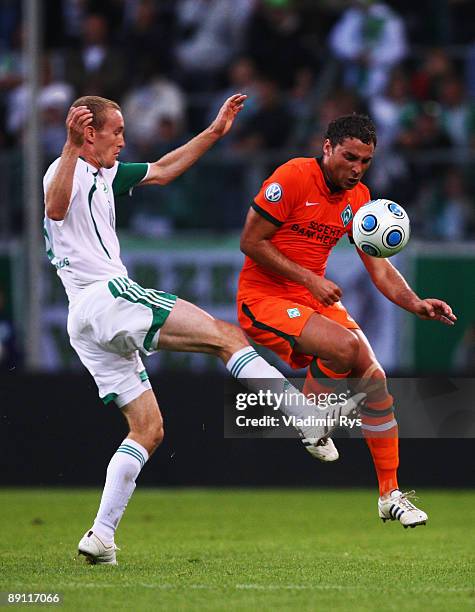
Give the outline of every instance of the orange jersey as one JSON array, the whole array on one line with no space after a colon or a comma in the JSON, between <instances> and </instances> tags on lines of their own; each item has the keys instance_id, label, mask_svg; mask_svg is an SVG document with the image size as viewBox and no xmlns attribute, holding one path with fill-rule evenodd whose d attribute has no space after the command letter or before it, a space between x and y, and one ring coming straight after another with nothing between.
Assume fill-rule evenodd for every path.
<instances>
[{"instance_id":1,"label":"orange jersey","mask_svg":"<svg viewBox=\"0 0 475 612\"><path fill-rule=\"evenodd\" d=\"M352 189L332 193L326 183L318 161L314 158L295 158L280 166L263 184L252 205L255 211L279 228L270 241L278 250L291 260L319 275L324 275L329 255L332 249L345 233L351 236L353 216L360 207L371 199L367 186L359 183ZM310 297L309 291L302 286L262 267L247 256L240 275L238 289L238 302L249 301L271 295L278 297Z\"/></svg>"}]
</instances>

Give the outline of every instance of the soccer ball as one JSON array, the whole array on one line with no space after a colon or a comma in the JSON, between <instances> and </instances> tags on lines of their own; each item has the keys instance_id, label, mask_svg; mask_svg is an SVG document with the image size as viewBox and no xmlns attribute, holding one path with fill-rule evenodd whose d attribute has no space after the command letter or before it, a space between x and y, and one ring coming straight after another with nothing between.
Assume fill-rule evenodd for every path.
<instances>
[{"instance_id":1,"label":"soccer ball","mask_svg":"<svg viewBox=\"0 0 475 612\"><path fill-rule=\"evenodd\" d=\"M410 223L408 215L402 207L393 201L385 199L376 199L368 202L359 209L353 218L353 238L356 245L363 252L374 257L387 258L401 251L408 242L410 235Z\"/></svg>"}]
</instances>

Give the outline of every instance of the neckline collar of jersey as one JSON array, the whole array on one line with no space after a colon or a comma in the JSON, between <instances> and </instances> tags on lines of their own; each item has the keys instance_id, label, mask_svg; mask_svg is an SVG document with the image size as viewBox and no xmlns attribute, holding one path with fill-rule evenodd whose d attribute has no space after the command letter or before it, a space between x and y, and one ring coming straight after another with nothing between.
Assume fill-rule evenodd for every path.
<instances>
[{"instance_id":1,"label":"neckline collar of jersey","mask_svg":"<svg viewBox=\"0 0 475 612\"><path fill-rule=\"evenodd\" d=\"M325 186L328 190L330 196L340 196L347 190L337 188L326 176L323 167L323 156L316 157L316 161L321 171Z\"/></svg>"},{"instance_id":2,"label":"neckline collar of jersey","mask_svg":"<svg viewBox=\"0 0 475 612\"><path fill-rule=\"evenodd\" d=\"M100 170L101 169L98 169L93 165L86 160L83 156L79 156L79 160L80 159L86 163L89 172L89 168L94 176L97 176Z\"/></svg>"}]
</instances>

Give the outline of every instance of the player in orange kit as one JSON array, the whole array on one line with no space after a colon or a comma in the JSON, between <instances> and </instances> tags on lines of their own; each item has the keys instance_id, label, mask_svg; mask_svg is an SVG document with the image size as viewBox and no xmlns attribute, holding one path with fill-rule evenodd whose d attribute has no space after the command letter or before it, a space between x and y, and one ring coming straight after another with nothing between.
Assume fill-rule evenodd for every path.
<instances>
[{"instance_id":1,"label":"player in orange kit","mask_svg":"<svg viewBox=\"0 0 475 612\"><path fill-rule=\"evenodd\" d=\"M398 487L397 476L398 458L398 428L394 415L393 398L388 392L384 372L364 334L341 303L342 290L325 276L326 263L333 246L347 233L351 241L352 219L357 210L371 198L368 188L360 182L371 163L377 140L373 122L364 115L353 114L338 118L328 125L321 158L295 158L282 165L264 182L249 211L241 238L241 249L247 256L240 275L238 291L238 317L243 330L256 342L270 348L294 368L308 367L304 392L330 392L345 377L360 379L360 385L368 394L367 404L361 411L362 429L374 461L379 483L378 512L382 520L399 520L405 527L426 524L427 514L415 507ZM449 305L439 299L418 297L389 260L371 257L357 250L375 286L392 302L423 319L432 319L452 326L456 319ZM319 458L326 461L338 459L338 452L329 438L319 449Z\"/></svg>"}]
</instances>

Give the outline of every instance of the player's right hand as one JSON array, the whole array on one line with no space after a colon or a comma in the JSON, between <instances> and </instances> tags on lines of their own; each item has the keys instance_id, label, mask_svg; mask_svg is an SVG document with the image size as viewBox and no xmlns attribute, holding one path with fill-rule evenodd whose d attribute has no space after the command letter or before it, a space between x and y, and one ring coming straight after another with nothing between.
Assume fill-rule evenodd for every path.
<instances>
[{"instance_id":1,"label":"player's right hand","mask_svg":"<svg viewBox=\"0 0 475 612\"><path fill-rule=\"evenodd\" d=\"M313 274L308 282L306 286L307 288L317 300L325 306L330 306L341 299L342 295L342 290L332 281L323 277Z\"/></svg>"},{"instance_id":2,"label":"player's right hand","mask_svg":"<svg viewBox=\"0 0 475 612\"><path fill-rule=\"evenodd\" d=\"M81 147L84 142L84 130L87 126L92 125L93 115L87 106L79 106L77 107L71 107L66 118L66 124L68 135L68 140L74 147Z\"/></svg>"}]
</instances>

